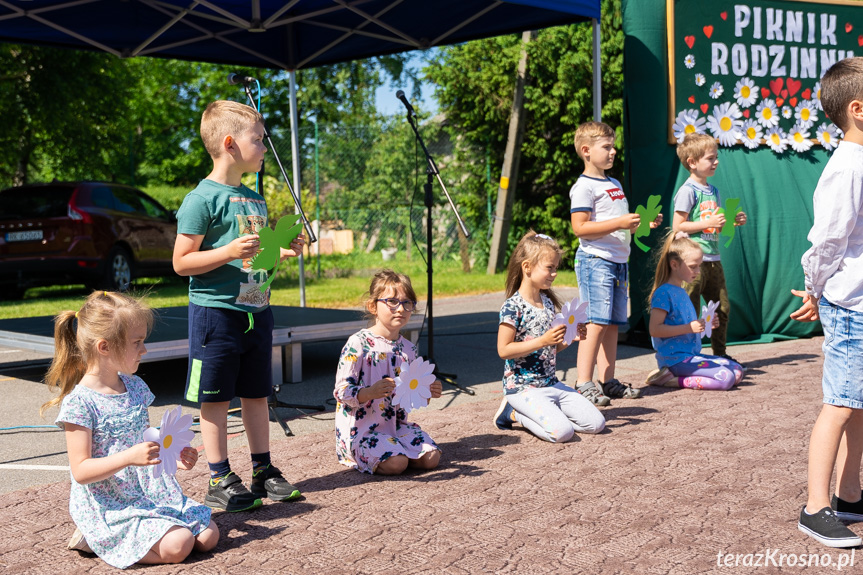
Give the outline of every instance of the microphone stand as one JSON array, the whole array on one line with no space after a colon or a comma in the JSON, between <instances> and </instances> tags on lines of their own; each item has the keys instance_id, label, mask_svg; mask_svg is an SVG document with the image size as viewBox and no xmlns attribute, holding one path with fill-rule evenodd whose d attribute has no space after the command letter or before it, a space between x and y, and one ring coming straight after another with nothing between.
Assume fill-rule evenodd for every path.
<instances>
[{"instance_id":1,"label":"microphone stand","mask_svg":"<svg viewBox=\"0 0 863 575\"><path fill-rule=\"evenodd\" d=\"M427 180L424 186L424 201L427 212L426 224L427 234L426 250L427 270L427 285L428 299L427 303L428 321L428 362L435 364L434 374L441 381L471 395L475 395L474 390L465 387L457 382L457 375L438 371L438 366L434 359L433 272L433 258L432 235L433 231L432 218L433 197L432 192L432 180L436 179L448 202L465 237L469 239L470 235L441 177L440 173L419 132L415 112L402 94L398 94L407 108L407 120L414 132L417 141L420 145L425 155L427 163Z\"/></svg>"},{"instance_id":2,"label":"microphone stand","mask_svg":"<svg viewBox=\"0 0 863 575\"><path fill-rule=\"evenodd\" d=\"M271 417L279 424L286 436L293 436L292 432L285 421L276 413L275 408L291 408L299 410L306 410L325 411L325 407L321 405L310 405L286 403L279 400L278 395L283 381L272 382L272 393L268 399L268 406ZM264 129L265 137L294 201L297 212L301 217L304 227L309 238L309 243L315 243L317 239L311 226L301 206L300 200L292 186L281 161L278 152L271 139L265 124ZM258 109L249 86L249 82L244 80L242 84L252 107L256 110ZM240 407L228 411L241 411ZM282 354L284 349L279 349Z\"/></svg>"}]
</instances>

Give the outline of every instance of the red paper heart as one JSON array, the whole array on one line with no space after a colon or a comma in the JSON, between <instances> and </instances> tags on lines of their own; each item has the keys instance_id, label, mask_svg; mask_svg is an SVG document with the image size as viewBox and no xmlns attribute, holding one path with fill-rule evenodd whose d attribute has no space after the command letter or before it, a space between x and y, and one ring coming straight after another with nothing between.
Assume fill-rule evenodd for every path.
<instances>
[{"instance_id":1,"label":"red paper heart","mask_svg":"<svg viewBox=\"0 0 863 575\"><path fill-rule=\"evenodd\" d=\"M786 84L789 94L793 96L798 92L801 87L802 82L798 80L794 80L793 78L787 78Z\"/></svg>"},{"instance_id":2,"label":"red paper heart","mask_svg":"<svg viewBox=\"0 0 863 575\"><path fill-rule=\"evenodd\" d=\"M795 97L793 97L789 99L789 104L792 106L796 106L798 101L799 100Z\"/></svg>"},{"instance_id":3,"label":"red paper heart","mask_svg":"<svg viewBox=\"0 0 863 575\"><path fill-rule=\"evenodd\" d=\"M761 91L762 98L765 98L769 97L770 93L770 90L767 88L762 86Z\"/></svg>"},{"instance_id":4,"label":"red paper heart","mask_svg":"<svg viewBox=\"0 0 863 575\"><path fill-rule=\"evenodd\" d=\"M788 90L786 89L782 89L780 93L783 98L789 97L788 96Z\"/></svg>"},{"instance_id":5,"label":"red paper heart","mask_svg":"<svg viewBox=\"0 0 863 575\"><path fill-rule=\"evenodd\" d=\"M705 35L708 39L710 38L713 32L714 28L712 25L708 25L703 27L703 31Z\"/></svg>"},{"instance_id":6,"label":"red paper heart","mask_svg":"<svg viewBox=\"0 0 863 575\"><path fill-rule=\"evenodd\" d=\"M700 106L701 111L706 114L709 107L708 104L705 103Z\"/></svg>"},{"instance_id":7,"label":"red paper heart","mask_svg":"<svg viewBox=\"0 0 863 575\"><path fill-rule=\"evenodd\" d=\"M728 11L724 11L720 13L720 17L721 17L723 21L727 20L728 13L726 12Z\"/></svg>"},{"instance_id":8,"label":"red paper heart","mask_svg":"<svg viewBox=\"0 0 863 575\"><path fill-rule=\"evenodd\" d=\"M846 33L850 33L853 29L853 27L851 23L850 22L845 24L845 29Z\"/></svg>"},{"instance_id":9,"label":"red paper heart","mask_svg":"<svg viewBox=\"0 0 863 575\"><path fill-rule=\"evenodd\" d=\"M777 78L777 79L769 81L769 85L771 90L773 94L778 96L783 87L784 83L784 78Z\"/></svg>"},{"instance_id":10,"label":"red paper heart","mask_svg":"<svg viewBox=\"0 0 863 575\"><path fill-rule=\"evenodd\" d=\"M859 35L858 38L858 44L859 46L863 46L863 35Z\"/></svg>"},{"instance_id":11,"label":"red paper heart","mask_svg":"<svg viewBox=\"0 0 863 575\"><path fill-rule=\"evenodd\" d=\"M777 106L782 106L783 102L784 104L784 99L780 97L778 97L777 96L776 101Z\"/></svg>"},{"instance_id":12,"label":"red paper heart","mask_svg":"<svg viewBox=\"0 0 863 575\"><path fill-rule=\"evenodd\" d=\"M746 110L743 110L742 114L745 118L749 118L750 116L750 110L748 109L744 109Z\"/></svg>"},{"instance_id":13,"label":"red paper heart","mask_svg":"<svg viewBox=\"0 0 863 575\"><path fill-rule=\"evenodd\" d=\"M693 104L695 103L695 99L694 95L693 95L688 98L688 101Z\"/></svg>"},{"instance_id":14,"label":"red paper heart","mask_svg":"<svg viewBox=\"0 0 863 575\"><path fill-rule=\"evenodd\" d=\"M684 40L687 45L691 50L695 42L695 38L694 34L689 36L685 36Z\"/></svg>"},{"instance_id":15,"label":"red paper heart","mask_svg":"<svg viewBox=\"0 0 863 575\"><path fill-rule=\"evenodd\" d=\"M801 93L801 97L805 99L810 99L812 94L811 89L808 88Z\"/></svg>"}]
</instances>

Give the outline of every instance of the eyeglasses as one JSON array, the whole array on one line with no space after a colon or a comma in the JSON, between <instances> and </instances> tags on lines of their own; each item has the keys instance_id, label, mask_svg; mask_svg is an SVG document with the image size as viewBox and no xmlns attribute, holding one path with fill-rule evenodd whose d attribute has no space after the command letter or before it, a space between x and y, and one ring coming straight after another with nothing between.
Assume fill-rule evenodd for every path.
<instances>
[{"instance_id":1,"label":"eyeglasses","mask_svg":"<svg viewBox=\"0 0 863 575\"><path fill-rule=\"evenodd\" d=\"M383 299L377 299L376 301L385 303L385 304L391 311L395 312L399 307L401 305L406 312L411 312L415 311L417 305L417 301L407 300L400 300L397 298L385 298Z\"/></svg>"}]
</instances>

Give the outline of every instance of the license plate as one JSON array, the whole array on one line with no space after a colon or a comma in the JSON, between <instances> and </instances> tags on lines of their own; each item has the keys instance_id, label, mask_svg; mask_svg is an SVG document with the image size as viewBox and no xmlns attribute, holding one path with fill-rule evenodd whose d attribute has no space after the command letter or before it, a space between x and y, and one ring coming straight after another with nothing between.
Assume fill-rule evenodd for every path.
<instances>
[{"instance_id":1,"label":"license plate","mask_svg":"<svg viewBox=\"0 0 863 575\"><path fill-rule=\"evenodd\" d=\"M20 241L43 240L43 230L27 230L29 231L9 232L6 235L6 241L10 242Z\"/></svg>"}]
</instances>

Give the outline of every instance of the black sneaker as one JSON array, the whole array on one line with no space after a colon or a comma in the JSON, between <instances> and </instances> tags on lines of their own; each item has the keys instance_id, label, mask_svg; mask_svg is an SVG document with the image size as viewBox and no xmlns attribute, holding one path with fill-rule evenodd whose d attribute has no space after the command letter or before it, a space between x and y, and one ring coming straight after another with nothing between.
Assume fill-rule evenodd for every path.
<instances>
[{"instance_id":1,"label":"black sneaker","mask_svg":"<svg viewBox=\"0 0 863 575\"><path fill-rule=\"evenodd\" d=\"M513 409L506 397L504 397L495 415L495 424L498 429L506 429L508 430L513 428L513 421L512 417Z\"/></svg>"},{"instance_id":2,"label":"black sneaker","mask_svg":"<svg viewBox=\"0 0 863 575\"><path fill-rule=\"evenodd\" d=\"M717 356L734 362L741 366L741 367L744 371L747 369L745 365L743 363L736 359L726 353L725 354L721 354Z\"/></svg>"},{"instance_id":3,"label":"black sneaker","mask_svg":"<svg viewBox=\"0 0 863 575\"><path fill-rule=\"evenodd\" d=\"M835 514L839 519L849 521L863 521L863 493L861 493L861 499L856 502L851 503L839 498L834 494L831 501L831 506L835 513Z\"/></svg>"},{"instance_id":4,"label":"black sneaker","mask_svg":"<svg viewBox=\"0 0 863 575\"><path fill-rule=\"evenodd\" d=\"M204 500L204 504L213 509L224 510L228 512L237 512L255 509L262 505L262 501L248 490L243 484L240 478L235 473L232 472L214 484L213 480L209 482L208 492Z\"/></svg>"},{"instance_id":5,"label":"black sneaker","mask_svg":"<svg viewBox=\"0 0 863 575\"><path fill-rule=\"evenodd\" d=\"M863 540L841 522L830 507L826 507L811 515L806 512L805 505L800 514L798 529L825 545L834 548L846 548L859 546L863 544Z\"/></svg>"},{"instance_id":6,"label":"black sneaker","mask_svg":"<svg viewBox=\"0 0 863 575\"><path fill-rule=\"evenodd\" d=\"M258 497L268 497L275 501L285 501L297 499L301 497L300 491L290 483L284 479L280 471L272 465L268 465L261 470L253 472L253 478L251 486L251 492Z\"/></svg>"},{"instance_id":7,"label":"black sneaker","mask_svg":"<svg viewBox=\"0 0 863 575\"><path fill-rule=\"evenodd\" d=\"M601 384L604 395L611 398L624 398L633 399L641 397L641 389L635 388L628 384L622 384L616 379L613 379Z\"/></svg>"}]
</instances>

